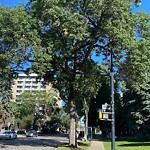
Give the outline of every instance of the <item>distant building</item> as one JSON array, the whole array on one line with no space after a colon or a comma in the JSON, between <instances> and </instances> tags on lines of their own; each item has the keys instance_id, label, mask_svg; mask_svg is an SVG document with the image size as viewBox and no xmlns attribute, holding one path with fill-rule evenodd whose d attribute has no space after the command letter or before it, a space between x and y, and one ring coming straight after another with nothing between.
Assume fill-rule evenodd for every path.
<instances>
[{"instance_id":1,"label":"distant building","mask_svg":"<svg viewBox=\"0 0 150 150\"><path fill-rule=\"evenodd\" d=\"M52 88L51 84L47 85L43 84L43 79L41 79L38 83L36 79L38 76L38 75L33 73L28 75L24 74L18 74L18 78L14 80L14 84L12 86L12 101L15 101L17 97L18 96L22 94L22 93L26 91L30 92L43 90L41 91L48 91ZM2 110L3 112L4 113L0 114L0 132L1 130L2 129L9 129L11 123L10 122L10 118L5 111L6 110ZM57 102L59 107L62 107L62 101L59 95L59 92L57 90L53 93L53 97L58 100Z\"/></svg>"},{"instance_id":2,"label":"distant building","mask_svg":"<svg viewBox=\"0 0 150 150\"><path fill-rule=\"evenodd\" d=\"M47 91L51 88L51 84L47 85L43 84L43 79L41 79L38 83L36 79L38 76L39 75L33 73L28 75L24 74L18 74L18 78L16 79L15 80L13 85L12 86L12 100L15 101L16 97L26 91L30 92L34 91L38 91L42 90L43 91ZM62 105L62 101L59 96L59 95L58 91L54 96L54 98L58 99L59 101L58 100L58 104L61 108Z\"/></svg>"}]
</instances>

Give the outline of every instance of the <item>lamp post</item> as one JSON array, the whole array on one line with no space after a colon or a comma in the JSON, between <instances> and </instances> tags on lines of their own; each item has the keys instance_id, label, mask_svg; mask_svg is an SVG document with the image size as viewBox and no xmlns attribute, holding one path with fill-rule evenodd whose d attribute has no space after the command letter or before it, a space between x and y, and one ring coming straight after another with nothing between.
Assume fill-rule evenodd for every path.
<instances>
[{"instance_id":1,"label":"lamp post","mask_svg":"<svg viewBox=\"0 0 150 150\"><path fill-rule=\"evenodd\" d=\"M115 150L115 117L114 102L114 78L113 63L113 53L111 48L111 56L110 60L111 58L110 63L110 75L111 89L111 150Z\"/></svg>"}]
</instances>

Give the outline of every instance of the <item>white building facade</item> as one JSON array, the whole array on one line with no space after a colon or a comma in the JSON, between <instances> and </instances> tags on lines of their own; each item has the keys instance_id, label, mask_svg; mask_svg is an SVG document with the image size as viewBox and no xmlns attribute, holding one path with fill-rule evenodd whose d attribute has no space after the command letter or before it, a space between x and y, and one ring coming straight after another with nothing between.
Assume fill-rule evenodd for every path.
<instances>
[{"instance_id":1,"label":"white building facade","mask_svg":"<svg viewBox=\"0 0 150 150\"><path fill-rule=\"evenodd\" d=\"M28 91L28 92L39 91L44 90L42 91L47 91L51 88L52 88L51 84L47 85L43 84L43 79L42 79L39 81L37 81L37 79L38 75L33 73L28 75L24 74L18 74L18 78L16 79L15 80L13 85L12 86L12 99L14 102L17 96L22 94L23 92ZM56 93L55 98L58 99L58 105L61 106L62 106L62 102L59 96L59 93Z\"/></svg>"}]
</instances>

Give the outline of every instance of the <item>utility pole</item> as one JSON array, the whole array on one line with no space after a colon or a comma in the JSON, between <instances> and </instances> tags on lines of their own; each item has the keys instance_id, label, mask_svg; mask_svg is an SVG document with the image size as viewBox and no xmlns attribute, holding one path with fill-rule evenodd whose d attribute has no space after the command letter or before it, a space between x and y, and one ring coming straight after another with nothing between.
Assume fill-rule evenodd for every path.
<instances>
[{"instance_id":1,"label":"utility pole","mask_svg":"<svg viewBox=\"0 0 150 150\"><path fill-rule=\"evenodd\" d=\"M111 65L110 70L110 75L111 89L111 150L115 150L115 115L114 100L114 78L113 63L113 53L111 48L111 56L110 60L111 58L110 63L110 67Z\"/></svg>"}]
</instances>

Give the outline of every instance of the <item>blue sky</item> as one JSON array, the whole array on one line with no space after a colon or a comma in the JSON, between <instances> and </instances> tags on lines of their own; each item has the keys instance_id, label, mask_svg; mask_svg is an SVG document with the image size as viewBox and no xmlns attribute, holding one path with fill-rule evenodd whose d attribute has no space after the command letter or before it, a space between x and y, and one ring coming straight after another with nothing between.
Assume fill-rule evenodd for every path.
<instances>
[{"instance_id":1,"label":"blue sky","mask_svg":"<svg viewBox=\"0 0 150 150\"><path fill-rule=\"evenodd\" d=\"M28 0L0 0L0 5L1 5L5 7L7 5L12 7L17 6L21 3L26 4Z\"/></svg>"},{"instance_id":2,"label":"blue sky","mask_svg":"<svg viewBox=\"0 0 150 150\"><path fill-rule=\"evenodd\" d=\"M26 4L28 0L0 0L0 4L3 6L4 6L8 5L12 7L20 5L18 4L21 3ZM146 11L144 12L150 13L150 0L143 0L141 6L140 4L139 8L136 8L135 11L138 11L142 9Z\"/></svg>"}]
</instances>

